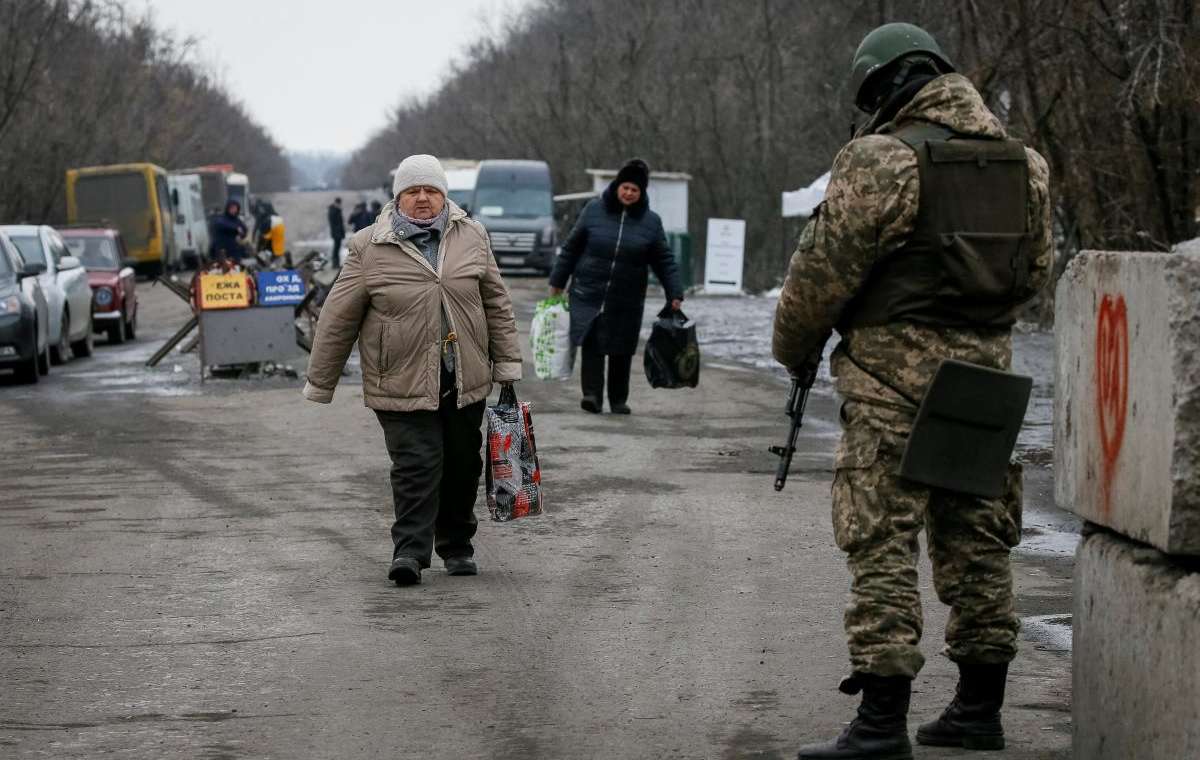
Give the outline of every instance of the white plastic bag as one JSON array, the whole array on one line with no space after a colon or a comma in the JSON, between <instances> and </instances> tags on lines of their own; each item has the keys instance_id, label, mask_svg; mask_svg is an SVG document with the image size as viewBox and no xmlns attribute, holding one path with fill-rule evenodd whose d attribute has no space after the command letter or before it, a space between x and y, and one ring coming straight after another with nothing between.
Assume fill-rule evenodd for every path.
<instances>
[{"instance_id":1,"label":"white plastic bag","mask_svg":"<svg viewBox=\"0 0 1200 760\"><path fill-rule=\"evenodd\" d=\"M567 380L572 376L574 357L574 348L571 344L568 304L565 298L558 296L541 301L536 305L530 333L535 373L540 380Z\"/></svg>"}]
</instances>

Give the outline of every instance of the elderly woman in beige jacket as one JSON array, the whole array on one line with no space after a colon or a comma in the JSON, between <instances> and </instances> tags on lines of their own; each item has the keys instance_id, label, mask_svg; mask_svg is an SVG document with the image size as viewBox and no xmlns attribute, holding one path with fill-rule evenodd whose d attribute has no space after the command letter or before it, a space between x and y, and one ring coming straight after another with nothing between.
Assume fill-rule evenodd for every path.
<instances>
[{"instance_id":1,"label":"elderly woman in beige jacket","mask_svg":"<svg viewBox=\"0 0 1200 760\"><path fill-rule=\"evenodd\" d=\"M414 155L400 163L393 185L394 197L373 224L351 237L346 262L321 311L304 393L309 400L328 404L355 341L359 345L365 404L377 413L390 456L395 519L392 529L393 555L388 577L398 585L417 584L435 549L450 575L476 575L472 541L477 528L474 507L482 465L481 417L493 383L511 383L521 378L522 360L510 297L493 257L486 230L446 197L447 183L443 168L434 156Z\"/></svg>"}]
</instances>

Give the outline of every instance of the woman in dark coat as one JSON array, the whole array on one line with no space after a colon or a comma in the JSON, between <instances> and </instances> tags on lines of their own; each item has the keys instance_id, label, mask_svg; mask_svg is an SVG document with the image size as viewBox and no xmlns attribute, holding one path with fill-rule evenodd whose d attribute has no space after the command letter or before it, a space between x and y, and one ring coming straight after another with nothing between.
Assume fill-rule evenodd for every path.
<instances>
[{"instance_id":1,"label":"woman in dark coat","mask_svg":"<svg viewBox=\"0 0 1200 760\"><path fill-rule=\"evenodd\" d=\"M601 413L605 387L605 356L608 361L607 375L609 404L613 414L629 414L628 397L632 360L637 348L647 288L648 272L651 268L662 284L673 309L678 310L684 297L676 262L667 242L660 217L650 209L646 191L650 171L644 162L635 158L627 163L600 197L588 202L563 246L550 278L551 294L560 294L570 280L570 328L572 344L581 348L582 409L594 413Z\"/></svg>"}]
</instances>

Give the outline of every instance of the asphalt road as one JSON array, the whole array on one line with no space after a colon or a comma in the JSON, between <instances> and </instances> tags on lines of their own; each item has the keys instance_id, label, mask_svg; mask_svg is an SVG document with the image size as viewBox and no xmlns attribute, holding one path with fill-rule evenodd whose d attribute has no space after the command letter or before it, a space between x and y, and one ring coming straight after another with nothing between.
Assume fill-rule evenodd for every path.
<instances>
[{"instance_id":1,"label":"asphalt road","mask_svg":"<svg viewBox=\"0 0 1200 760\"><path fill-rule=\"evenodd\" d=\"M437 561L421 586L400 589L388 583L390 499L381 430L362 402L357 374L347 378L331 407L305 403L298 380L285 377L198 382L195 356L173 356L153 371L140 364L186 316L183 304L157 286L143 289L142 339L57 370L37 387L0 384L0 756L17 758L789 758L800 743L835 735L857 703L835 690L847 667L840 619L849 580L829 527L829 472L837 431L834 399L814 397L790 483L782 495L771 490L774 461L764 450L784 434L781 381L763 372L709 366L695 391L654 391L635 377L631 419L580 413L576 384L523 382L518 391L533 403L549 513L510 524L482 522L477 544L482 576L447 578ZM1070 559L1036 550L1016 555L1020 611L1029 624L1010 682L1006 719L1012 759L1070 758L1070 659L1065 642L1038 625L1070 611ZM953 665L938 654L946 613L933 596L927 562L922 567L928 665L915 684L912 723L933 717L953 694ZM541 283L513 281L524 329ZM1044 499L1048 477L1034 472L1028 499ZM919 748L921 759L976 755Z\"/></svg>"}]
</instances>

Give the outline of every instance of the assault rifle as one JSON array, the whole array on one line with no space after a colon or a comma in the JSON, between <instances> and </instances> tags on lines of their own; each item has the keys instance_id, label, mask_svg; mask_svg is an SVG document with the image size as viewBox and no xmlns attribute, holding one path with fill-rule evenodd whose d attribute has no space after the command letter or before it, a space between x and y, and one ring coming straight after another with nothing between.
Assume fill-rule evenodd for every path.
<instances>
[{"instance_id":1,"label":"assault rifle","mask_svg":"<svg viewBox=\"0 0 1200 760\"><path fill-rule=\"evenodd\" d=\"M791 424L787 444L783 446L771 446L769 450L773 454L780 457L774 487L776 491L782 491L785 487L792 459L796 449L796 443L801 426L810 390L815 381L817 370L817 364L801 367L793 376L785 410L785 414L791 419Z\"/></svg>"}]
</instances>

